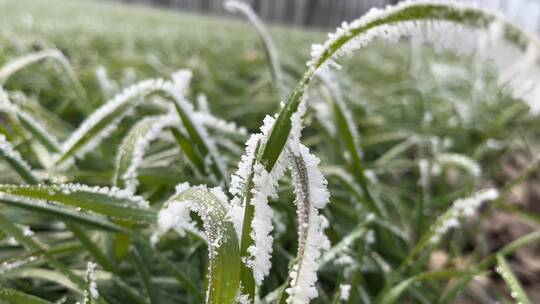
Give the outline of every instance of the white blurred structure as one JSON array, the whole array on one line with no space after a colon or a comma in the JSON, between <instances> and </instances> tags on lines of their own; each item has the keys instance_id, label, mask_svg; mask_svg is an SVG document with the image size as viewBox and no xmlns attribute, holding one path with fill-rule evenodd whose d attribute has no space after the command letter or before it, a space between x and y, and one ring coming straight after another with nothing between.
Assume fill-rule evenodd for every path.
<instances>
[{"instance_id":1,"label":"white blurred structure","mask_svg":"<svg viewBox=\"0 0 540 304\"><path fill-rule=\"evenodd\" d=\"M540 1L536 0L465 0L465 2L473 2L492 10L499 10L505 13L505 15L517 24L536 34L540 33Z\"/></svg>"}]
</instances>

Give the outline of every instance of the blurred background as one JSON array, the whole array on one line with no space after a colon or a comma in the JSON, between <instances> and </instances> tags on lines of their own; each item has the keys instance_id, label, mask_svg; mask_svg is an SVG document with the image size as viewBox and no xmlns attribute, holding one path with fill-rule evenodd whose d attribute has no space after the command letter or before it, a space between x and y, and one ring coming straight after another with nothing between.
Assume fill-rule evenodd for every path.
<instances>
[{"instance_id":1,"label":"blurred background","mask_svg":"<svg viewBox=\"0 0 540 304\"><path fill-rule=\"evenodd\" d=\"M256 13L268 22L289 24L306 27L325 28L333 28L345 21L354 20L373 7L382 7L400 2L400 0L252 0L247 2L251 4ZM503 10L515 18L521 24L531 29L538 30L539 26L540 2L536 0L463 0L467 2L474 2L486 6ZM223 0L109 0L128 3L138 3L159 6L179 10L184 10L223 15L227 13L223 9Z\"/></svg>"},{"instance_id":2,"label":"blurred background","mask_svg":"<svg viewBox=\"0 0 540 304\"><path fill-rule=\"evenodd\" d=\"M488 65L476 62L474 56L464 58L450 54L436 54L431 48L413 49L407 41L389 47L376 43L347 59L338 75L345 99L350 106L361 134L365 157L380 186L378 190L392 209L391 221L397 223L413 238L421 235L432 220L446 209L453 199L480 185L502 187L522 174L537 157L540 150L540 120L522 115L524 105L511 98L496 82ZM194 71L189 100L207 100L209 112L255 132L267 113L274 113L278 104L264 53L255 30L239 16L223 11L223 0L0 0L0 65L27 54L46 49L59 49L74 67L93 107L98 107L123 88L147 78L168 77L180 68ZM269 26L270 35L275 41L287 88L292 88L304 72L311 44L323 42L327 33L343 22L356 19L372 8L400 2L396 0L252 0L247 1ZM429 256L429 270L447 267L466 268L468 260L495 252L510 242L540 229L540 175L531 173L524 182L513 187L508 204L498 208L488 206L481 216L468 221L464 230L456 231L445 245ZM77 101L76 96L55 62L45 61L14 76L5 88L24 97L25 106L53 128L59 139L64 140L88 115L74 107L66 107L63 101ZM465 177L462 171L451 170L425 195L419 187L419 160L433 157L431 149L471 156L481 164L486 176L480 181ZM128 128L138 120L131 116L124 127L85 162L72 181L88 184L108 185L115 158L98 157L114 155ZM511 265L534 303L540 303L540 245L534 243L512 256ZM535 33L540 33L540 0L476 0L471 2L504 11L509 18ZM472 281L454 303L494 303L494 299L508 298L509 292L499 277L493 274ZM333 182L333 201L328 210L336 219L332 228L333 243L356 226L358 220L350 215L351 197L338 182ZM340 145L327 145L328 138L318 135L326 126L316 122L306 132L309 145L315 147L324 164L332 165L341 160ZM145 172L146 181L158 179L169 188L182 181L179 165ZM287 227L294 226L295 211L291 209L290 199L284 199L280 209ZM445 285L429 283L421 286L428 299L436 297ZM342 269L327 269L321 274L326 285L334 284ZM283 233L276 236L276 244L290 244L294 235ZM241 146L228 154L234 165L242 151ZM325 112L324 101L315 94L313 102ZM378 273L369 268L369 281L377 283ZM280 257L275 264L287 265L286 257ZM385 249L376 252L391 255L394 251ZM271 285L283 279L275 274ZM378 286L369 286L370 290L378 291Z\"/></svg>"}]
</instances>

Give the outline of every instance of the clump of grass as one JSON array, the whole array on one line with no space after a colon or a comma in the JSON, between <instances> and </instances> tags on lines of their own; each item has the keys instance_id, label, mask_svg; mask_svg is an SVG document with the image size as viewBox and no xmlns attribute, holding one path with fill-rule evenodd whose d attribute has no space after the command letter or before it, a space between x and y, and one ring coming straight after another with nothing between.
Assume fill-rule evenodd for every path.
<instances>
[{"instance_id":1,"label":"clump of grass","mask_svg":"<svg viewBox=\"0 0 540 304\"><path fill-rule=\"evenodd\" d=\"M274 105L286 94L285 73L302 75L277 114L265 116L260 128L250 130L215 116L213 106L204 95L198 95L196 104L189 101L197 92L196 73L184 68L131 84L121 91L103 68L91 68L106 101L73 129L60 115L40 115L16 101L17 92L0 89L0 109L6 114L0 130L0 154L9 166L0 186L0 201L8 210L0 216L0 228L7 250L1 254L3 275L0 299L17 303L48 303L54 301L97 303L163 303L163 299L183 303L252 303L260 301L275 303L391 303L403 300L427 303L451 303L472 278L490 273L496 264L512 295L525 304L530 300L503 257L540 238L538 231L524 236L495 252L463 252L465 240L449 232L460 228L467 218L478 217L482 202L493 201L488 210L507 205L509 187L521 182L534 168L497 189L485 186L492 181L496 162L516 140L530 150L523 131L535 125L537 40L499 16L468 5L435 1L409 1L381 10L374 10L350 24L344 23L323 45L314 45L307 66L283 68L268 30L244 2L226 3L229 9L242 11L254 25L261 39L274 92L271 96ZM441 54L421 56L414 60L453 60L452 52L467 59L469 53L497 68L485 86L494 90L504 84L515 99L501 92L504 109L486 102L479 105L502 113L493 122L478 113L476 119L484 120L473 128L458 120L458 109L424 101L419 112L404 83L399 83L387 109L351 102L356 94L331 67L342 67L336 60L366 47L377 39L400 46L402 38L433 46ZM33 63L49 57L59 59L75 83L80 83L66 57L56 50L30 54L7 63L0 71L5 79L22 68L35 69ZM426 265L433 248L444 247L452 256L465 259L467 265L430 269ZM440 138L448 130L461 147L453 149ZM518 64L509 66L501 52L520 55ZM370 79L384 74L384 67L371 67ZM413 86L420 97L426 84L416 79ZM456 168L464 171L459 180L448 180ZM493 141L505 141L507 149L494 148ZM447 125L441 122L448 111L453 114ZM537 217L523 210L517 211L534 221ZM403 126L406 135L388 129ZM166 71L154 58L150 64ZM430 47L424 45L419 51L429 53ZM240 110L247 105L240 104L229 110ZM403 119L394 125L395 115ZM463 132L472 138L459 137ZM428 127L415 129L414 124Z\"/></svg>"}]
</instances>

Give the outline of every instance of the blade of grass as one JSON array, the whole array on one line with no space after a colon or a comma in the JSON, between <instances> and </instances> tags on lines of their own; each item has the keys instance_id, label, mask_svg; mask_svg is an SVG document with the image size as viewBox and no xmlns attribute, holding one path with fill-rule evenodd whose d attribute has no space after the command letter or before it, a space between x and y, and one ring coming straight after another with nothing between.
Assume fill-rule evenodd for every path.
<instances>
[{"instance_id":1,"label":"blade of grass","mask_svg":"<svg viewBox=\"0 0 540 304\"><path fill-rule=\"evenodd\" d=\"M155 220L155 212L148 208L148 203L141 198L116 188L94 187L76 184L63 184L61 185L44 185L30 186L0 185L0 194L8 196L15 196L27 200L31 203L32 200L45 201L51 201L80 208L130 222L151 223Z\"/></svg>"},{"instance_id":2,"label":"blade of grass","mask_svg":"<svg viewBox=\"0 0 540 304\"><path fill-rule=\"evenodd\" d=\"M502 254L497 254L496 258L497 260L497 271L501 276L511 291L511 297L517 301L522 304L530 304L531 302L528 297L520 283L512 271L506 260Z\"/></svg>"},{"instance_id":3,"label":"blade of grass","mask_svg":"<svg viewBox=\"0 0 540 304\"><path fill-rule=\"evenodd\" d=\"M43 299L27 294L16 290L2 287L0 287L0 299L8 302L12 304L52 304L52 302L47 301Z\"/></svg>"}]
</instances>

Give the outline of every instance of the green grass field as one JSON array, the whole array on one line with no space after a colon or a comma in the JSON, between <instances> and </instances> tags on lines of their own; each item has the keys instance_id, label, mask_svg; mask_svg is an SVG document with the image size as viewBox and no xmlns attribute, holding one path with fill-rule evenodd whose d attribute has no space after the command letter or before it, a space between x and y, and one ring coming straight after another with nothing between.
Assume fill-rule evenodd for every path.
<instances>
[{"instance_id":1,"label":"green grass field","mask_svg":"<svg viewBox=\"0 0 540 304\"><path fill-rule=\"evenodd\" d=\"M247 295L254 282L251 270L242 263L251 226L233 227L229 209L233 197L253 202L271 182L252 167L241 196L228 192L229 177L235 173L250 134L258 133L265 116L279 112L307 68L311 44L325 42L325 33L269 25L283 73L281 98L276 91L263 43L252 25L235 17L213 17L95 1L73 0L0 0L0 71L16 58L44 50L57 49L65 56L76 74L73 80L56 59L44 59L20 69L1 85L10 99L0 102L0 153L7 161L0 162L0 303L204 303L234 303L240 283ZM326 84L318 78L309 85L301 144L285 133L286 148L275 151L264 134L252 161L270 171L272 156L287 155L289 171L281 179L268 205L272 208L273 238L270 271L254 294L269 303L303 303L285 290L298 282L289 275L307 257L313 239L301 228L316 225L319 213L327 219L328 227L324 231L331 245L310 267L320 266L312 303L502 303L538 301L540 270L534 269L534 247L540 238L540 216L531 196L537 186L540 122L527 105L498 83L495 66L472 55L460 55L402 41L395 43L376 42L339 61L343 68L333 71L335 79ZM186 96L182 103L166 90L158 94L140 94L88 130L72 146L68 145L79 125L125 88L149 78L169 79L179 69L190 69L194 77L183 93L178 84L171 90ZM194 224L178 233L164 233L155 245L150 241L166 208L189 200ZM453 202L473 204L491 187L501 193L470 216L452 206ZM319 192L319 168L327 181L330 198L327 207L316 209ZM502 227L501 215L522 232L511 237L493 227ZM136 197L126 190L92 189L67 184L127 188L135 182ZM201 188L174 188L181 183L223 188L226 196ZM312 156L294 151L305 145L320 161L319 167L310 161ZM97 264L96 272L86 270L89 260ZM13 156L5 146L12 148L22 159ZM148 210L138 205L148 201Z\"/></svg>"}]
</instances>

